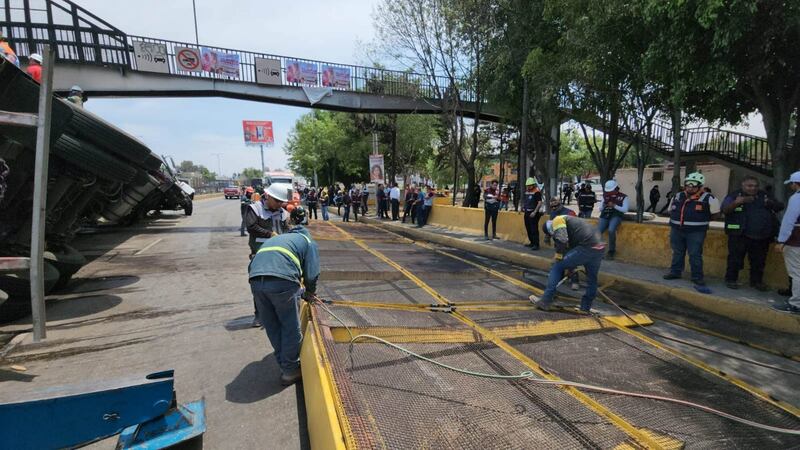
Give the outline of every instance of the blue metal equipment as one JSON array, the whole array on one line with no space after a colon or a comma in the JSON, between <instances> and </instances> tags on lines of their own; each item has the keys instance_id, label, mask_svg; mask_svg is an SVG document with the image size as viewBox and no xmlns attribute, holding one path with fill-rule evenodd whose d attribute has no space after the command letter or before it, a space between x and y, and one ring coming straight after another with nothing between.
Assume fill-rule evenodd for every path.
<instances>
[{"instance_id":1,"label":"blue metal equipment","mask_svg":"<svg viewBox=\"0 0 800 450\"><path fill-rule=\"evenodd\" d=\"M143 381L140 377L93 384L89 386L73 386L45 389L35 398L0 405L0 448L27 449L51 449L80 446L121 433L117 449L158 449L165 448L193 439L200 440L205 428L204 399L184 406L175 402L173 370L148 374Z\"/></svg>"}]
</instances>

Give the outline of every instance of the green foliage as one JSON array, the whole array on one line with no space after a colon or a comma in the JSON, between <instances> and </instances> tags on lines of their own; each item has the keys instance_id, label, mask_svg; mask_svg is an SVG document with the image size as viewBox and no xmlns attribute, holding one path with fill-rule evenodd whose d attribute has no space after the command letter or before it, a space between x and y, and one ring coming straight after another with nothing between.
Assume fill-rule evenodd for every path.
<instances>
[{"instance_id":1,"label":"green foliage","mask_svg":"<svg viewBox=\"0 0 800 450\"><path fill-rule=\"evenodd\" d=\"M250 167L244 169L243 168L240 176L246 179L249 179L262 178L262 174L261 170L256 168Z\"/></svg>"},{"instance_id":2,"label":"green foliage","mask_svg":"<svg viewBox=\"0 0 800 450\"><path fill-rule=\"evenodd\" d=\"M584 139L577 130L561 131L560 148L559 172L562 177L572 177L576 176L583 177L595 169L592 159Z\"/></svg>"},{"instance_id":3,"label":"green foliage","mask_svg":"<svg viewBox=\"0 0 800 450\"><path fill-rule=\"evenodd\" d=\"M209 170L209 169L202 165L195 165L192 161L188 161L184 160L179 164L179 168L182 173L197 173L201 176L204 181L212 181L216 179L217 175Z\"/></svg>"}]
</instances>

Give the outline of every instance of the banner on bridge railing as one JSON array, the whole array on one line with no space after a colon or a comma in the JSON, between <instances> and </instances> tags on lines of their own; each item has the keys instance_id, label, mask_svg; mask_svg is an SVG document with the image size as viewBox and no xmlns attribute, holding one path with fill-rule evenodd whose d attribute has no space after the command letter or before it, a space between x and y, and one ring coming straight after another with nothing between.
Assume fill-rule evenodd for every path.
<instances>
[{"instance_id":1,"label":"banner on bridge railing","mask_svg":"<svg viewBox=\"0 0 800 450\"><path fill-rule=\"evenodd\" d=\"M326 65L322 67L322 86L340 89L346 89L350 87L350 69L348 68L331 66Z\"/></svg>"},{"instance_id":2,"label":"banner on bridge railing","mask_svg":"<svg viewBox=\"0 0 800 450\"><path fill-rule=\"evenodd\" d=\"M293 60L286 60L286 79L288 83L296 83L313 85L317 85L317 64Z\"/></svg>"},{"instance_id":3,"label":"banner on bridge railing","mask_svg":"<svg viewBox=\"0 0 800 450\"><path fill-rule=\"evenodd\" d=\"M201 67L203 71L214 73L220 75L237 78L240 76L239 65L240 59L239 54L226 53L203 47L201 54Z\"/></svg>"}]
</instances>

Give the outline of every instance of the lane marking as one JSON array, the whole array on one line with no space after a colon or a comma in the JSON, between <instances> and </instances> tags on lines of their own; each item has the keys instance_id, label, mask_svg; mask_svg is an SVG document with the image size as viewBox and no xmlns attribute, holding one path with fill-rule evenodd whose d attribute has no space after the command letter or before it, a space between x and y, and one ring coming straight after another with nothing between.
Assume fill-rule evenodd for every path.
<instances>
[{"instance_id":1,"label":"lane marking","mask_svg":"<svg viewBox=\"0 0 800 450\"><path fill-rule=\"evenodd\" d=\"M135 252L133 256L138 256L142 254L152 247L157 244L163 240L163 238L158 238L140 250L136 252Z\"/></svg>"}]
</instances>

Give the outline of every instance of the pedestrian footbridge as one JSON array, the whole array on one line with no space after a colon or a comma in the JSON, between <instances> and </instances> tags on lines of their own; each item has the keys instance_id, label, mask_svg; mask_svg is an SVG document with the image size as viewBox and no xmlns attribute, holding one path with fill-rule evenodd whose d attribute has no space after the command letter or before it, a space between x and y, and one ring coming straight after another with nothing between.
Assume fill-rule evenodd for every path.
<instances>
[{"instance_id":1,"label":"pedestrian footbridge","mask_svg":"<svg viewBox=\"0 0 800 450\"><path fill-rule=\"evenodd\" d=\"M67 92L72 85L80 85L87 95L94 97L222 97L350 112L373 113L437 113L442 110L440 100L452 84L446 77L432 78L421 74L325 62L129 35L71 1L65 0L45 0L43 9L32 7L28 1L7 3L1 7L0 27L24 61L29 54L41 51L41 46L47 44L56 49L55 91ZM473 93L461 91L465 116L475 117ZM484 106L481 119L498 120L499 116Z\"/></svg>"}]
</instances>

